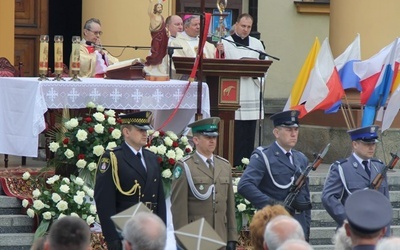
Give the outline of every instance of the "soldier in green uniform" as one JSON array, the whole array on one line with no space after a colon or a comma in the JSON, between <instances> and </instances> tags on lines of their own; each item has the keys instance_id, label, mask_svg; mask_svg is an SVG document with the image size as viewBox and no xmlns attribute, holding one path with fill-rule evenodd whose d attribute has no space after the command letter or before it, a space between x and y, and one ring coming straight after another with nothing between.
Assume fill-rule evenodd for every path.
<instances>
[{"instance_id":1,"label":"soldier in green uniform","mask_svg":"<svg viewBox=\"0 0 400 250\"><path fill-rule=\"evenodd\" d=\"M124 137L124 142L119 146L110 151L106 151L101 158L97 169L94 196L101 225L103 234L109 250L122 250L122 246L120 238L110 217L140 202L142 202L166 223L166 207L161 175L160 167L155 154L143 148L147 143L147 130L151 129L149 123L150 111L144 111L120 116L122 121L121 130Z\"/></svg>"},{"instance_id":2,"label":"soldier in green uniform","mask_svg":"<svg viewBox=\"0 0 400 250\"><path fill-rule=\"evenodd\" d=\"M218 123L221 119L217 117L212 117L206 119L200 120L188 125L191 129L193 136L193 140L196 149L194 153L178 161L174 169L172 185L171 200L171 210L173 219L174 229L176 230L203 217L211 225L218 234L227 244L227 249L236 249L237 235L235 213L235 204L231 173L231 164L225 159L213 153L216 147L218 132Z\"/></svg>"}]
</instances>

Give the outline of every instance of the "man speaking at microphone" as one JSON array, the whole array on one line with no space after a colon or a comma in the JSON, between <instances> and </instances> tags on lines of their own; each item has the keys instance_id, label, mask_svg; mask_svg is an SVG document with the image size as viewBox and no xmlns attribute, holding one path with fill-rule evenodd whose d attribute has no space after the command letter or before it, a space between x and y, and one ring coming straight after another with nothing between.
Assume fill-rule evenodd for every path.
<instances>
[{"instance_id":1,"label":"man speaking at microphone","mask_svg":"<svg viewBox=\"0 0 400 250\"><path fill-rule=\"evenodd\" d=\"M83 38L81 42L80 51L80 70L79 77L91 77L104 78L104 75L108 66L118 62L118 59L112 56L106 51L101 47L101 42L100 37L103 33L101 30L101 25L100 20L95 18L91 18L85 22L83 34Z\"/></svg>"},{"instance_id":2,"label":"man speaking at microphone","mask_svg":"<svg viewBox=\"0 0 400 250\"><path fill-rule=\"evenodd\" d=\"M243 157L249 158L254 148L255 140L255 134L257 125L257 121L260 117L260 95L260 83L258 79L254 79L250 77L240 77L240 108L235 112L234 157L233 165L237 166L242 164L241 161ZM260 40L249 36L252 28L253 20L252 16L246 13L244 13L239 16L235 25L234 34L222 40L225 55L225 59L233 59L250 58L259 59L260 54L253 49L265 53L264 48ZM264 114L262 108L261 113L261 119L263 119ZM252 50L245 47L250 47Z\"/></svg>"}]
</instances>

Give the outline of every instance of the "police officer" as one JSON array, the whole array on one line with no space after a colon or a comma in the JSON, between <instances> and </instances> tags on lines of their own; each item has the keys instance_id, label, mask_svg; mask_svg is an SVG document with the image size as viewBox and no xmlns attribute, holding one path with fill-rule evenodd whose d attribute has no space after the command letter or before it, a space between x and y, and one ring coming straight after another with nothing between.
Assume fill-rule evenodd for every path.
<instances>
[{"instance_id":1,"label":"police officer","mask_svg":"<svg viewBox=\"0 0 400 250\"><path fill-rule=\"evenodd\" d=\"M110 217L140 202L142 202L166 223L166 208L163 188L162 184L160 167L155 154L142 148L147 144L147 130L151 129L149 122L149 118L152 112L146 111L120 115L122 122L121 127L121 131L124 137L124 142L119 146L112 150L106 151L100 159L96 175L96 179L94 195L102 230L108 249L122 249L120 238Z\"/></svg>"},{"instance_id":2,"label":"police officer","mask_svg":"<svg viewBox=\"0 0 400 250\"><path fill-rule=\"evenodd\" d=\"M173 176L171 198L171 209L173 220L174 228L178 229L186 225L203 217L214 229L218 234L227 244L227 249L236 249L237 235L235 213L235 204L231 172L231 164L225 159L213 153L216 147L218 132L218 123L221 119L217 117L212 117L206 119L200 120L188 125L191 129L193 136L193 140L196 149L194 153L178 161L174 169Z\"/></svg>"},{"instance_id":3,"label":"police officer","mask_svg":"<svg viewBox=\"0 0 400 250\"><path fill-rule=\"evenodd\" d=\"M321 199L323 205L332 218L335 220L339 227L341 226L346 218L346 213L344 207L347 198L355 191L369 188L372 182L378 173L380 173L385 166L379 159L372 158L375 154L377 139L378 126L368 126L347 131L352 141L352 153L348 158L337 161L331 165L323 190ZM384 179L378 191L380 192L389 198L389 192L388 188L387 177L384 175Z\"/></svg>"},{"instance_id":4,"label":"police officer","mask_svg":"<svg viewBox=\"0 0 400 250\"><path fill-rule=\"evenodd\" d=\"M387 229L391 222L392 221L393 213L391 204L388 198L378 191L369 189L355 191L355 192L349 196L345 204L345 212L347 215L347 220L344 225L347 235L351 237L353 250L367 250L374 249L377 243L385 234L388 235Z\"/></svg>"},{"instance_id":5,"label":"police officer","mask_svg":"<svg viewBox=\"0 0 400 250\"><path fill-rule=\"evenodd\" d=\"M283 202L289 193L291 186L298 176L302 173L309 163L305 155L298 151L293 149L297 142L299 130L299 123L298 119L299 111L290 110L274 114L270 118L274 124L273 133L276 139L273 143L266 147L259 147L253 151L250 161L241 178L238 185L238 192L253 204L257 209L261 209L265 206L271 204L278 204ZM301 204L303 205L288 209L299 222L302 226L306 240L309 239L311 216L311 208L308 178L296 198L295 204Z\"/></svg>"}]
</instances>

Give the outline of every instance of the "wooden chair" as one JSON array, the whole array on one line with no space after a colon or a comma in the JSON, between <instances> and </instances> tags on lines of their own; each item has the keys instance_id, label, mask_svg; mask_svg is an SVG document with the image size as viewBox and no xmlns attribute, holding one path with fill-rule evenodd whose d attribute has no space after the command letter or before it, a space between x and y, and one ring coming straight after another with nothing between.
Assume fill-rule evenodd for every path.
<instances>
[{"instance_id":1,"label":"wooden chair","mask_svg":"<svg viewBox=\"0 0 400 250\"><path fill-rule=\"evenodd\" d=\"M12 65L8 59L4 57L0 57L0 77L22 77L23 75L23 66L22 62L20 62L17 69ZM7 168L9 159L7 154L4 155L5 168ZM25 166L26 164L26 157L23 156L22 158L21 165Z\"/></svg>"}]
</instances>

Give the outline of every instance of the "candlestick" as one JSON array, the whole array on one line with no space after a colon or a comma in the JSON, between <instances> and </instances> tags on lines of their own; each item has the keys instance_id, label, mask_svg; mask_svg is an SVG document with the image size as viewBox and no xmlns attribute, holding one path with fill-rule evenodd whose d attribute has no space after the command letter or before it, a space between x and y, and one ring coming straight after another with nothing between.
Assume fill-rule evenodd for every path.
<instances>
[{"instance_id":1,"label":"candlestick","mask_svg":"<svg viewBox=\"0 0 400 250\"><path fill-rule=\"evenodd\" d=\"M40 38L39 58L39 80L50 80L45 76L47 75L48 63L48 50L49 36L47 35L41 35Z\"/></svg>"},{"instance_id":2,"label":"candlestick","mask_svg":"<svg viewBox=\"0 0 400 250\"><path fill-rule=\"evenodd\" d=\"M72 39L72 43L71 62L71 70L73 77L72 75L71 81L81 81L78 77L78 76L80 69L80 40L81 42L80 36L73 36Z\"/></svg>"},{"instance_id":3,"label":"candlestick","mask_svg":"<svg viewBox=\"0 0 400 250\"><path fill-rule=\"evenodd\" d=\"M61 35L56 35L54 38L54 58L55 62L54 65L54 69L56 76L54 80L64 80L61 75L62 75L63 71L63 36Z\"/></svg>"}]
</instances>

